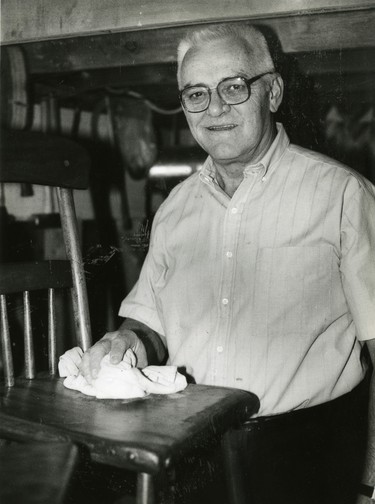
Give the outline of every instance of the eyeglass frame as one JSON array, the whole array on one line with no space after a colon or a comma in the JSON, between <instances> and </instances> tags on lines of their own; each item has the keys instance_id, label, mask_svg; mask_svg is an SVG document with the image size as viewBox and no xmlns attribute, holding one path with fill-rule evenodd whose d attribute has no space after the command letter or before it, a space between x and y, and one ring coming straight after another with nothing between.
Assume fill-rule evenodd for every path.
<instances>
[{"instance_id":1,"label":"eyeglass frame","mask_svg":"<svg viewBox=\"0 0 375 504\"><path fill-rule=\"evenodd\" d=\"M262 77L268 74L274 73L274 71L269 71L258 75L251 78L246 78L242 76L236 75L238 76L227 77L223 78L216 86L211 88L207 86L201 85L194 85L188 86L183 89L179 92L179 99L183 107L187 112L192 113L200 113L205 111L209 108L211 101L212 94L212 90L216 90L220 98L224 104L229 105L238 105L244 103L250 99L251 93L251 85ZM224 98L219 94L218 88L222 82L232 79L241 79L246 85L248 92L248 96L245 100L235 103L231 104L226 102ZM207 106L201 110L197 111L191 111L186 108L184 102L182 98L182 94L187 90L196 87L200 87L206 89L208 92L209 98Z\"/></svg>"}]
</instances>

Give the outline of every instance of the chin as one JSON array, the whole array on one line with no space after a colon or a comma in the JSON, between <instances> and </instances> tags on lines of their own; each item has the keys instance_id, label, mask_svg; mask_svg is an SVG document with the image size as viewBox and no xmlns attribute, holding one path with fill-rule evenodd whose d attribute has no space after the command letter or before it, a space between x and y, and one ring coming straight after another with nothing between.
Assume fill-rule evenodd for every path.
<instances>
[{"instance_id":1,"label":"chin","mask_svg":"<svg viewBox=\"0 0 375 504\"><path fill-rule=\"evenodd\" d=\"M205 149L211 157L215 160L222 162L228 162L234 160L235 160L240 156L240 152L237 151L232 148L223 148L223 146L219 146L215 148L209 147L211 148L205 148Z\"/></svg>"}]
</instances>

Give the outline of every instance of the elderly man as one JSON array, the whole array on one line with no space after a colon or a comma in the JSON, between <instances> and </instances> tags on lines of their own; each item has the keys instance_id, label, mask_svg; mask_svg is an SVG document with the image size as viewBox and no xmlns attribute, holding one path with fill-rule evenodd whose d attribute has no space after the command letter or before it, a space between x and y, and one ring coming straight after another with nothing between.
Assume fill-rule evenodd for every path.
<instances>
[{"instance_id":1,"label":"elderly man","mask_svg":"<svg viewBox=\"0 0 375 504\"><path fill-rule=\"evenodd\" d=\"M168 351L169 362L181 367L197 383L249 389L260 397L261 407L258 417L233 438L233 446L249 447L245 458L253 503L317 503L371 502L369 497L357 495L355 483L360 462L361 395L367 367L362 355L365 341L371 358L375 361L375 208L374 187L359 174L326 157L291 144L282 125L273 121L283 97L283 80L275 68L265 37L254 27L227 24L216 28L203 28L184 39L178 47L178 82L182 104L193 137L210 154L202 169L174 189L155 217L149 251L137 284L123 302L119 314L126 318L117 332L108 333L85 354L81 368L89 380L96 373L102 356L109 352L113 363L119 361L129 346L136 352L140 368L148 362L163 362ZM375 435L370 424L370 438L362 480L362 494L371 493L375 482ZM374 419L375 408L371 400L369 419Z\"/></svg>"}]
</instances>

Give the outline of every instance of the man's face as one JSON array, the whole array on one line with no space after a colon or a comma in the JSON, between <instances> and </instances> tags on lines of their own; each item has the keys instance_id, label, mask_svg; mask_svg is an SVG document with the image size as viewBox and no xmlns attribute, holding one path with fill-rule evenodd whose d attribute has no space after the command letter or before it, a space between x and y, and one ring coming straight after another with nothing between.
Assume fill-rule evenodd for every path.
<instances>
[{"instance_id":1,"label":"man's face","mask_svg":"<svg viewBox=\"0 0 375 504\"><path fill-rule=\"evenodd\" d=\"M197 113L184 112L192 133L197 142L208 152L215 161L223 165L235 162L246 164L258 161L261 156L273 130L273 125L270 112L269 95L266 82L267 77L263 77L251 86L251 97L245 102L238 105L225 105L215 90L212 90L211 101L207 110ZM182 62L179 85L180 89L193 85L202 84L212 89L223 79L228 77L239 76L250 78L256 75L244 46L236 40L230 38L206 43L202 47L189 50Z\"/></svg>"}]
</instances>

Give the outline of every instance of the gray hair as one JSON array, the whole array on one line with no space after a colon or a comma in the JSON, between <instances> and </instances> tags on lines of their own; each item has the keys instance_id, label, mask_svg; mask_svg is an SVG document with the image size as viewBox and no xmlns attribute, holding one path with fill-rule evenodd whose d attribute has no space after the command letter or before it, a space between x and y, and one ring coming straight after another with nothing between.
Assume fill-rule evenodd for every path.
<instances>
[{"instance_id":1,"label":"gray hair","mask_svg":"<svg viewBox=\"0 0 375 504\"><path fill-rule=\"evenodd\" d=\"M184 38L180 41L177 51L177 79L180 84L180 75L182 62L188 51L194 47L198 47L208 42L230 38L234 38L243 43L247 50L253 64L256 73L271 72L276 71L265 36L257 27L245 24L236 24L224 24L208 27L204 27L187 33Z\"/></svg>"}]
</instances>

